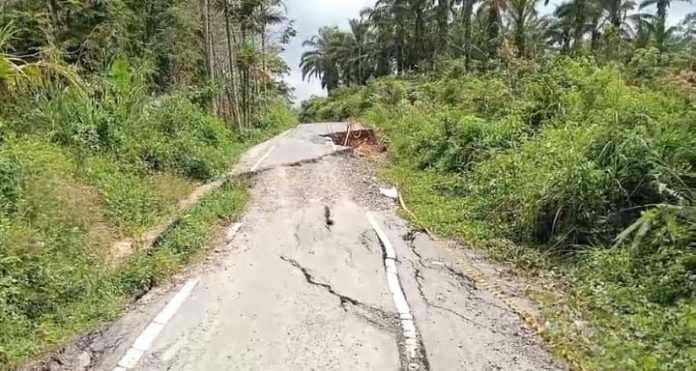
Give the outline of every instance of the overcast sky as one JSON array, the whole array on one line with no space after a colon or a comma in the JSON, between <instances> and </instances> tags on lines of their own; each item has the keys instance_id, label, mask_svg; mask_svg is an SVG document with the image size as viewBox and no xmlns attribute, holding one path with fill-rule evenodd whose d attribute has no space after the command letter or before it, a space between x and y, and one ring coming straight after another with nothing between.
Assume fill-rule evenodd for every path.
<instances>
[{"instance_id":1,"label":"overcast sky","mask_svg":"<svg viewBox=\"0 0 696 371\"><path fill-rule=\"evenodd\" d=\"M299 66L300 58L303 51L302 42L318 32L319 27L330 25L336 25L347 29L348 19L358 17L360 10L375 3L375 0L287 0L287 6L290 18L296 21L297 36L287 48L284 57L293 71L287 79L290 85L295 88L295 99L299 102L313 95L325 95L318 81L314 80L310 82L302 81L302 76ZM676 23L687 13L696 11L696 5L683 2L673 2L670 17L670 23ZM559 3L563 0L552 0L551 3ZM553 9L552 5L548 6Z\"/></svg>"}]
</instances>

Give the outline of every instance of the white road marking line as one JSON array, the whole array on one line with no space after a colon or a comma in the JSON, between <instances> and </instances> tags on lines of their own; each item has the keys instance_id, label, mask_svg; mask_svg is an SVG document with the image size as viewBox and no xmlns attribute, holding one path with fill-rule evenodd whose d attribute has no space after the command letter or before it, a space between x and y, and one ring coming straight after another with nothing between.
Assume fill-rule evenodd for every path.
<instances>
[{"instance_id":1,"label":"white road marking line","mask_svg":"<svg viewBox=\"0 0 696 371\"><path fill-rule=\"evenodd\" d=\"M188 281L165 307L155 318L139 336L134 342L130 349L126 353L119 361L117 367L112 371L125 371L135 367L143 355L152 345L155 340L166 325L173 317L180 308L199 282L199 278Z\"/></svg>"},{"instance_id":2,"label":"white road marking line","mask_svg":"<svg viewBox=\"0 0 696 371\"><path fill-rule=\"evenodd\" d=\"M256 171L261 164L268 158L273 151L277 148L277 144L275 144L252 166L251 171L252 172Z\"/></svg>"},{"instance_id":3,"label":"white road marking line","mask_svg":"<svg viewBox=\"0 0 696 371\"><path fill-rule=\"evenodd\" d=\"M407 356L411 359L416 359L419 345L417 331L410 307L407 301L399 280L396 264L397 255L395 250L388 237L374 218L373 214L368 212L367 216L370 223L377 234L384 248L385 259L384 261L387 283L393 299L394 304L399 315L405 340L404 345L406 349Z\"/></svg>"},{"instance_id":4,"label":"white road marking line","mask_svg":"<svg viewBox=\"0 0 696 371\"><path fill-rule=\"evenodd\" d=\"M385 249L385 253L387 258L396 260L396 253L394 248L387 236L376 221L372 213L368 213L367 215L370 222L382 243L383 243Z\"/></svg>"},{"instance_id":5,"label":"white road marking line","mask_svg":"<svg viewBox=\"0 0 696 371\"><path fill-rule=\"evenodd\" d=\"M227 244L231 243L236 237L242 225L241 223L235 223L231 225L226 234L225 241L223 241Z\"/></svg>"},{"instance_id":6,"label":"white road marking line","mask_svg":"<svg viewBox=\"0 0 696 371\"><path fill-rule=\"evenodd\" d=\"M269 141L275 143L257 162L253 165L250 171L252 172L256 171L259 167L270 155L278 146L277 142L279 142L283 138L291 134L292 134L298 130L299 126L287 130L278 136L274 138Z\"/></svg>"},{"instance_id":7,"label":"white road marking line","mask_svg":"<svg viewBox=\"0 0 696 371\"><path fill-rule=\"evenodd\" d=\"M158 336L164 327L164 325L160 323L156 322L151 322L136 340L132 346L132 349L135 349L139 351L145 351L149 349L154 341Z\"/></svg>"}]
</instances>

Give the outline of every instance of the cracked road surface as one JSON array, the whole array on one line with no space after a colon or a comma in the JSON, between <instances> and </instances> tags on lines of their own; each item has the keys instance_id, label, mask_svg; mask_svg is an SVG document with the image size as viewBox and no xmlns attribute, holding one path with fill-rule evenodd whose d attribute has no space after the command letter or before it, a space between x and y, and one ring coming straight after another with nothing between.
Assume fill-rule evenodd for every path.
<instances>
[{"instance_id":1,"label":"cracked road surface","mask_svg":"<svg viewBox=\"0 0 696 371\"><path fill-rule=\"evenodd\" d=\"M333 145L320 135L343 130L345 124L314 124L301 126L251 150L236 171L261 170L253 177L252 200L238 230L224 245L216 246L205 264L186 273L185 279L195 278L197 283L154 339L149 342L134 366L117 368L136 339L167 304L175 300L181 285L158 289L147 295L133 310L102 333L101 345L89 347L99 358L90 360L86 369L105 370L481 370L560 370L524 323L493 296L457 270L447 250L424 235L411 231L407 223L396 216L394 202L379 196L378 183L364 163L348 154L335 154L344 149ZM404 332L385 274L384 247L365 213L372 212L396 251L398 277L417 329L419 344L417 360L406 355Z\"/></svg>"}]
</instances>

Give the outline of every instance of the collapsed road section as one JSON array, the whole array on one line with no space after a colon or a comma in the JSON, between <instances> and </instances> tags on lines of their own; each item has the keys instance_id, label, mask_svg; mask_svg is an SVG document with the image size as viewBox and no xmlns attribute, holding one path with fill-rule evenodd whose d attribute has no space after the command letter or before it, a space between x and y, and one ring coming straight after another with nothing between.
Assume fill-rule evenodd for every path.
<instances>
[{"instance_id":1,"label":"collapsed road section","mask_svg":"<svg viewBox=\"0 0 696 371\"><path fill-rule=\"evenodd\" d=\"M52 370L113 370L117 367L129 370L309 370L558 370L516 317L482 289L472 285L449 263L441 246L418 238L408 244L400 238L409 230L407 223L394 214L395 201L380 195L380 182L362 159L347 154L342 144L327 143L326 134L345 132L346 124L303 125L251 151L237 168L245 173L254 168L248 209L239 223L229 228L204 262L185 271L171 290L157 288L143 298L133 310L108 327L89 349L98 349L87 362L79 362L81 354L65 352ZM137 361L122 362L134 346L138 353ZM184 282L195 282L184 294L176 296ZM142 333L150 333L154 319L158 336L143 337ZM95 346L109 338L108 346ZM167 312L167 322L157 314Z\"/></svg>"}]
</instances>

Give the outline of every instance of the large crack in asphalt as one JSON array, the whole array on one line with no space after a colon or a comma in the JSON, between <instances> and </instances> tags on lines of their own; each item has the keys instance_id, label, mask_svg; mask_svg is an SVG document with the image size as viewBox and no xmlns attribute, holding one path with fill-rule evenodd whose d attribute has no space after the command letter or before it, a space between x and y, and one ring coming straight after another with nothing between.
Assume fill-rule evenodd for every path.
<instances>
[{"instance_id":1,"label":"large crack in asphalt","mask_svg":"<svg viewBox=\"0 0 696 371\"><path fill-rule=\"evenodd\" d=\"M466 287L472 290L477 290L475 282L461 272L446 264L436 265L434 266L426 263L426 259L418 251L414 243L415 237L412 231L404 235L404 241L406 241L408 246L417 258L417 262L410 260L411 265L414 271L414 276L419 294L426 305L428 307L447 312L475 326L495 332L495 330L476 321L455 310L438 304L431 301L428 297L423 286L423 282L426 278L423 274L423 269L444 270L456 280L459 282L462 287Z\"/></svg>"},{"instance_id":2,"label":"large crack in asphalt","mask_svg":"<svg viewBox=\"0 0 696 371\"><path fill-rule=\"evenodd\" d=\"M334 296L338 298L341 306L344 311L352 314L366 321L376 327L398 335L398 315L395 313L390 313L382 309L371 306L351 297L336 292L330 284L317 281L311 271L296 260L285 256L280 256L280 259L291 265L302 273L307 283L316 286L321 287Z\"/></svg>"},{"instance_id":3,"label":"large crack in asphalt","mask_svg":"<svg viewBox=\"0 0 696 371\"><path fill-rule=\"evenodd\" d=\"M485 326L478 322L462 314L457 311L452 309L432 302L428 297L423 287L423 282L425 278L422 273L422 271L412 260L411 263L414 270L414 276L417 286L420 295L422 299L426 306L450 313L480 328L484 328L494 332L492 328Z\"/></svg>"},{"instance_id":4,"label":"large crack in asphalt","mask_svg":"<svg viewBox=\"0 0 696 371\"><path fill-rule=\"evenodd\" d=\"M431 259L426 259L418 250L415 243L415 232L410 231L402 237L407 244L408 248L412 251L417 258L419 265L428 269L443 269L460 283L462 287L466 287L472 290L478 290L478 288L475 281L460 271L450 265L445 263L433 264L425 264Z\"/></svg>"},{"instance_id":5,"label":"large crack in asphalt","mask_svg":"<svg viewBox=\"0 0 696 371\"><path fill-rule=\"evenodd\" d=\"M373 253L374 252L372 248L373 244L374 245L379 243L374 239L378 239L376 236L375 232L370 230L367 230L360 234L360 239L361 245L366 248L365 249L371 253Z\"/></svg>"}]
</instances>

